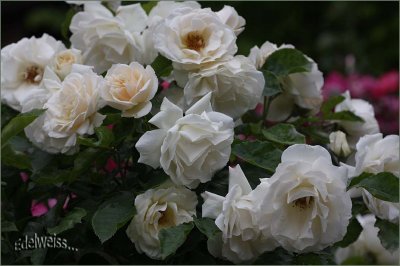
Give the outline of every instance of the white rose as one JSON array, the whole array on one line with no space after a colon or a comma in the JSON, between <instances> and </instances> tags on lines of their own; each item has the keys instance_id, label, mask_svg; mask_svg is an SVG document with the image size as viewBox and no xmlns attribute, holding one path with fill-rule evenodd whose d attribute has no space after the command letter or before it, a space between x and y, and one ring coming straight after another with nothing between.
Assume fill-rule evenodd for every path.
<instances>
[{"instance_id":1,"label":"white rose","mask_svg":"<svg viewBox=\"0 0 400 266\"><path fill-rule=\"evenodd\" d=\"M339 131L332 132L329 136L330 143L329 146L330 148L336 155L341 156L347 157L351 152L350 148L347 142L346 135L346 134L339 130Z\"/></svg>"},{"instance_id":2,"label":"white rose","mask_svg":"<svg viewBox=\"0 0 400 266\"><path fill-rule=\"evenodd\" d=\"M150 101L154 96L158 88L158 80L152 67L148 65L145 69L140 63L132 62L130 65L118 64L112 66L107 72L105 79L106 80L105 84L102 88L101 93L102 98L112 107L122 111L122 117L133 117L138 118L144 116L150 112L152 105Z\"/></svg>"},{"instance_id":3,"label":"white rose","mask_svg":"<svg viewBox=\"0 0 400 266\"><path fill-rule=\"evenodd\" d=\"M41 87L42 78L46 66L50 65L56 53L66 48L61 42L46 34L39 38L31 37L30 39L24 38L17 42L4 47L1 51L1 101L17 111L27 112L33 109L41 109L49 96L46 90Z\"/></svg>"},{"instance_id":4,"label":"white rose","mask_svg":"<svg viewBox=\"0 0 400 266\"><path fill-rule=\"evenodd\" d=\"M371 262L369 260L373 260L374 264L385 265L391 264L398 265L399 261L399 253L398 249L392 253L385 249L382 245L380 240L378 236L379 229L374 226L376 219L373 214L369 214L362 216L357 214L357 219L363 228L363 230L359 236L357 240L347 247L343 248L338 248L335 253L335 260L337 264L342 264L346 260L353 257L360 257L365 259L365 263Z\"/></svg>"},{"instance_id":5,"label":"white rose","mask_svg":"<svg viewBox=\"0 0 400 266\"><path fill-rule=\"evenodd\" d=\"M147 16L145 12L139 4L126 5L118 8L115 16L105 7L98 2L87 2L84 6L84 11L76 13L71 21L70 28L72 35L70 39L72 46L82 51L85 64L93 66L97 73L102 73L108 69L115 63L123 63L127 64L133 61L137 61L143 64L150 64L155 58L157 54L145 29L147 25Z\"/></svg>"},{"instance_id":6,"label":"white rose","mask_svg":"<svg viewBox=\"0 0 400 266\"><path fill-rule=\"evenodd\" d=\"M237 12L233 7L224 5L224 6L220 11L216 12L216 13L223 23L227 25L232 28L237 36L244 30L244 27L246 23L245 19L237 13Z\"/></svg>"},{"instance_id":7,"label":"white rose","mask_svg":"<svg viewBox=\"0 0 400 266\"><path fill-rule=\"evenodd\" d=\"M399 177L400 173L399 144L399 135L390 135L383 138L381 133L371 135L366 135L359 140L356 146L357 152L356 150L355 159L356 163L354 176L357 176L364 172L376 174L383 172L390 172ZM389 202L378 199L374 197L366 190L362 188L362 193L364 201L370 211L380 218L388 220L397 224L398 222L400 207L400 203Z\"/></svg>"},{"instance_id":8,"label":"white rose","mask_svg":"<svg viewBox=\"0 0 400 266\"><path fill-rule=\"evenodd\" d=\"M140 154L139 162L147 164L155 168L161 166L175 184L180 185L184 185L190 188L196 188L198 184L210 181L214 173L225 166L229 159L231 151L231 144L233 141L233 128L234 124L232 118L220 113L212 111L210 101L211 93L209 93L187 110L184 117L182 109L172 103L165 97L162 103L161 111L148 121L160 129L146 132L136 143L136 147Z\"/></svg>"},{"instance_id":9,"label":"white rose","mask_svg":"<svg viewBox=\"0 0 400 266\"><path fill-rule=\"evenodd\" d=\"M323 99L321 91L324 82L322 73L320 72L316 63L310 58L306 56L306 57L311 64L311 72L295 73L289 75L282 80L283 91L284 92L271 101L267 119L271 121L282 121L288 118L292 111L295 104L302 108L311 110L312 113L317 113L322 103ZM294 48L294 46L285 44L278 47L274 44L266 41L260 48L256 46L252 48L249 55L249 59L253 62L255 66L259 69L263 67L268 57L275 51L285 48Z\"/></svg>"},{"instance_id":10,"label":"white rose","mask_svg":"<svg viewBox=\"0 0 400 266\"><path fill-rule=\"evenodd\" d=\"M173 12L178 8L187 7L194 9L200 9L201 7L199 3L195 1L186 1L182 2L168 1L158 1L156 5L152 8L149 14L148 21L148 23L149 27L153 27L166 18Z\"/></svg>"},{"instance_id":11,"label":"white rose","mask_svg":"<svg viewBox=\"0 0 400 266\"><path fill-rule=\"evenodd\" d=\"M272 236L284 249L299 253L319 251L342 239L345 235L351 214L352 203L349 195L346 191L347 171L345 167L337 167L332 164L329 152L320 146L311 146L303 144L296 144L286 149L282 155L282 161L278 166L274 175L269 178L261 179L262 183L254 191L260 195L264 195L259 204L259 214L257 223L265 236Z\"/></svg>"},{"instance_id":12,"label":"white rose","mask_svg":"<svg viewBox=\"0 0 400 266\"><path fill-rule=\"evenodd\" d=\"M238 118L250 109L254 109L262 96L265 83L263 74L255 68L247 58L243 56L237 56L226 62L216 64L208 68L204 68L197 72L193 72L189 74L189 79L184 89L184 94L187 104L191 104L209 92L213 92L211 100L213 110L226 114L234 118Z\"/></svg>"},{"instance_id":13,"label":"white rose","mask_svg":"<svg viewBox=\"0 0 400 266\"><path fill-rule=\"evenodd\" d=\"M338 122L346 131L349 136L348 140L350 147L354 148L355 145L360 137L369 134L374 134L380 132L379 126L375 116L374 110L372 105L366 101L361 99L351 99L349 91L342 94L345 98L343 102L339 104L335 107L335 112L346 111L350 111L364 120L364 122L342 121Z\"/></svg>"},{"instance_id":14,"label":"white rose","mask_svg":"<svg viewBox=\"0 0 400 266\"><path fill-rule=\"evenodd\" d=\"M138 195L135 199L135 206L137 213L132 220L126 231L129 238L135 244L136 250L140 253L144 253L152 259L162 259L161 252L160 243L158 235L161 229L173 227L183 223L191 222L196 214L197 197L195 193L183 187L172 187L168 188L149 189L143 194Z\"/></svg>"},{"instance_id":15,"label":"white rose","mask_svg":"<svg viewBox=\"0 0 400 266\"><path fill-rule=\"evenodd\" d=\"M79 135L94 134L94 128L100 126L105 117L97 112L101 108L101 104L99 96L99 90L103 82L103 78L84 68L82 69L86 70L81 73L77 72L70 73L63 81L59 90L52 95L44 106L48 110L27 127L25 129L26 136L38 147L50 153L73 153L77 151L78 147L76 142Z\"/></svg>"},{"instance_id":16,"label":"white rose","mask_svg":"<svg viewBox=\"0 0 400 266\"><path fill-rule=\"evenodd\" d=\"M76 49L68 49L60 52L56 54L53 62L53 66L52 66L55 72L60 78L62 81L71 71L72 65L75 64L82 64L82 58L81 51L80 51Z\"/></svg>"},{"instance_id":17,"label":"white rose","mask_svg":"<svg viewBox=\"0 0 400 266\"><path fill-rule=\"evenodd\" d=\"M154 41L155 47L161 54L174 62L174 68L188 70L197 69L206 64L228 59L237 52L236 40L236 36L233 30L222 22L216 14L209 9L202 9L180 8L176 10L154 28Z\"/></svg>"},{"instance_id":18,"label":"white rose","mask_svg":"<svg viewBox=\"0 0 400 266\"><path fill-rule=\"evenodd\" d=\"M255 202L252 196L252 189L239 165L234 168L229 167L229 193L224 197L208 192L202 194L204 201L202 208L202 216L215 219L215 223L222 233L214 238L208 240L208 250L213 256L227 259L237 264L245 262L249 263L265 251L274 249L276 247L275 242L263 237L260 232L256 223L256 207Z\"/></svg>"}]
</instances>

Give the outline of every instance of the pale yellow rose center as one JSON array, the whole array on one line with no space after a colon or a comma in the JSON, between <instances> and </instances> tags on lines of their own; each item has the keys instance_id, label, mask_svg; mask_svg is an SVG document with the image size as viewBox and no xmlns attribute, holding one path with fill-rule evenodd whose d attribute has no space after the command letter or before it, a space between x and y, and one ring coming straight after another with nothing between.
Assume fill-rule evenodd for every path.
<instances>
[{"instance_id":1,"label":"pale yellow rose center","mask_svg":"<svg viewBox=\"0 0 400 266\"><path fill-rule=\"evenodd\" d=\"M200 32L196 31L191 31L193 32L190 32L184 37L183 42L185 46L189 49L194 50L199 52L201 50L205 47L206 43L206 41L204 37Z\"/></svg>"},{"instance_id":2,"label":"pale yellow rose center","mask_svg":"<svg viewBox=\"0 0 400 266\"><path fill-rule=\"evenodd\" d=\"M161 228L166 228L171 227L175 225L175 218L174 213L171 209L167 207L165 211L160 211L161 216L158 221L158 226Z\"/></svg>"},{"instance_id":3,"label":"pale yellow rose center","mask_svg":"<svg viewBox=\"0 0 400 266\"><path fill-rule=\"evenodd\" d=\"M310 197L309 196L301 198L300 198L292 202L294 204L291 206L299 208L303 210L307 208L311 208L312 205L314 201L314 197Z\"/></svg>"},{"instance_id":4,"label":"pale yellow rose center","mask_svg":"<svg viewBox=\"0 0 400 266\"><path fill-rule=\"evenodd\" d=\"M38 66L33 65L28 67L27 67L23 73L23 80L28 83L33 84L39 84L42 79L43 75L43 70L42 68Z\"/></svg>"},{"instance_id":5,"label":"pale yellow rose center","mask_svg":"<svg viewBox=\"0 0 400 266\"><path fill-rule=\"evenodd\" d=\"M75 56L74 56L70 53L65 53L58 56L57 57L56 62L58 66L59 67L65 65L71 65L76 62Z\"/></svg>"}]
</instances>

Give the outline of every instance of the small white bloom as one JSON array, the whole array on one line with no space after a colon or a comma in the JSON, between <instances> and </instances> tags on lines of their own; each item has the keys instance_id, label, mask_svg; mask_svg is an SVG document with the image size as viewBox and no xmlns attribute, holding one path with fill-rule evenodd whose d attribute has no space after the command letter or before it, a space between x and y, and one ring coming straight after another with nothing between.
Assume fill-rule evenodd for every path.
<instances>
[{"instance_id":1,"label":"small white bloom","mask_svg":"<svg viewBox=\"0 0 400 266\"><path fill-rule=\"evenodd\" d=\"M166 188L151 189L142 194L138 195L135 199L135 206L137 213L132 220L126 231L129 238L135 244L136 250L140 253L144 253L152 259L162 259L161 252L160 243L158 235L161 229L173 227L183 223L191 222L196 214L197 197L195 193L183 187L170 187Z\"/></svg>"},{"instance_id":2,"label":"small white bloom","mask_svg":"<svg viewBox=\"0 0 400 266\"><path fill-rule=\"evenodd\" d=\"M338 248L335 253L335 259L336 263L341 264L346 260L353 257L359 257L364 258L367 264L371 258L375 264L384 265L398 265L399 261L399 253L398 249L394 252L390 252L383 247L379 238L378 237L378 233L379 229L374 226L376 219L373 214L369 214L362 216L357 214L357 219L363 228L363 230L356 241L347 247L343 248Z\"/></svg>"},{"instance_id":3,"label":"small white bloom","mask_svg":"<svg viewBox=\"0 0 400 266\"><path fill-rule=\"evenodd\" d=\"M346 137L346 134L339 130L339 131L332 132L329 136L330 144L329 143L330 148L336 155L341 156L347 157L351 152L350 148L348 145Z\"/></svg>"},{"instance_id":4,"label":"small white bloom","mask_svg":"<svg viewBox=\"0 0 400 266\"><path fill-rule=\"evenodd\" d=\"M187 104L191 104L209 92L213 92L211 100L213 110L226 114L234 118L238 118L250 109L254 109L261 98L265 82L263 74L255 68L247 58L239 55L226 62L219 63L215 64L208 68L204 68L196 72L189 73L189 79L184 88L184 94Z\"/></svg>"},{"instance_id":5,"label":"small white bloom","mask_svg":"<svg viewBox=\"0 0 400 266\"><path fill-rule=\"evenodd\" d=\"M345 235L351 214L352 203L349 195L346 191L347 171L345 167L337 167L332 164L329 152L320 146L311 146L303 144L297 144L289 147L282 153L282 161L278 166L273 176L261 180L261 184L253 191L259 195L264 195L260 202L257 223L265 236L271 237L287 250L299 253L318 251L323 249L342 239Z\"/></svg>"},{"instance_id":6,"label":"small white bloom","mask_svg":"<svg viewBox=\"0 0 400 266\"><path fill-rule=\"evenodd\" d=\"M268 114L267 119L271 121L282 121L288 118L292 111L295 104L302 108L311 110L312 113L317 113L322 103L323 99L321 92L322 87L324 82L322 73L320 72L316 63L310 58L306 56L306 57L311 64L311 72L295 73L289 75L282 80L283 93L279 95L271 102ZM249 59L253 62L257 69L259 69L263 67L268 57L275 51L285 48L294 48L294 46L285 44L278 47L274 44L267 41L259 48L256 46L252 48L249 55Z\"/></svg>"},{"instance_id":7,"label":"small white bloom","mask_svg":"<svg viewBox=\"0 0 400 266\"><path fill-rule=\"evenodd\" d=\"M105 7L98 2L87 2L84 6L84 11L76 13L71 21L70 28L72 35L70 39L72 46L82 51L85 64L93 66L97 73L102 73L108 69L115 63L122 63L127 64L133 61L137 61L143 64L149 64L154 60L157 55L152 44L149 34L145 29L147 25L147 16L140 4L127 5L118 7L115 16Z\"/></svg>"},{"instance_id":8,"label":"small white bloom","mask_svg":"<svg viewBox=\"0 0 400 266\"><path fill-rule=\"evenodd\" d=\"M338 122L346 131L349 137L348 139L350 147L354 148L355 145L360 137L369 134L374 134L380 132L379 126L375 116L374 110L372 105L366 101L361 99L352 99L348 90L343 95L346 99L335 107L335 112L346 111L350 111L364 120L364 122L342 121Z\"/></svg>"},{"instance_id":9,"label":"small white bloom","mask_svg":"<svg viewBox=\"0 0 400 266\"><path fill-rule=\"evenodd\" d=\"M229 167L229 193L224 197L208 192L203 193L204 202L202 208L202 216L215 219L215 223L222 233L214 238L208 240L208 250L213 256L227 259L235 263L251 262L259 255L268 250L272 250L276 247L275 242L262 236L256 223L256 205L252 193L252 189L239 165L234 168Z\"/></svg>"},{"instance_id":10,"label":"small white bloom","mask_svg":"<svg viewBox=\"0 0 400 266\"><path fill-rule=\"evenodd\" d=\"M195 1L185 1L181 2L169 1L158 1L156 5L152 8L149 14L148 21L148 23L149 27L153 27L166 18L177 9L184 7L188 7L194 9L200 9L201 7L199 3Z\"/></svg>"},{"instance_id":11,"label":"small white bloom","mask_svg":"<svg viewBox=\"0 0 400 266\"><path fill-rule=\"evenodd\" d=\"M103 79L99 76L83 67L84 72L79 73L74 71L67 76L61 84L61 88L52 95L43 108L47 108L46 112L27 127L25 129L26 136L38 147L50 153L73 153L77 151L78 147L76 142L79 135L94 134L94 128L100 126L105 117L97 112L101 108L101 104L99 94L99 90L102 85Z\"/></svg>"},{"instance_id":12,"label":"small white bloom","mask_svg":"<svg viewBox=\"0 0 400 266\"><path fill-rule=\"evenodd\" d=\"M245 19L237 13L237 12L233 7L224 5L224 6L220 11L216 12L216 13L223 23L227 25L232 28L237 36L244 30L244 27L246 23Z\"/></svg>"},{"instance_id":13,"label":"small white bloom","mask_svg":"<svg viewBox=\"0 0 400 266\"><path fill-rule=\"evenodd\" d=\"M132 62L130 65L118 64L112 66L107 72L105 79L106 80L105 84L102 88L101 93L102 98L111 106L122 111L122 117L132 117L139 118L149 113L151 109L152 105L150 101L154 96L158 88L158 80L152 67L148 65L145 69L140 63Z\"/></svg>"},{"instance_id":14,"label":"small white bloom","mask_svg":"<svg viewBox=\"0 0 400 266\"><path fill-rule=\"evenodd\" d=\"M376 174L383 172L389 172L400 178L399 140L399 135L390 135L383 138L381 133L372 135L366 135L359 140L356 146L357 152L356 150L355 159L356 163L354 176L357 176L364 172ZM398 223L400 207L400 203L389 202L378 199L374 197L366 190L362 188L362 193L364 201L370 211L374 213L377 217L388 220L395 223Z\"/></svg>"},{"instance_id":15,"label":"small white bloom","mask_svg":"<svg viewBox=\"0 0 400 266\"><path fill-rule=\"evenodd\" d=\"M212 111L210 102L211 94L210 92L195 104L183 115L183 111L177 106L173 104L165 97L162 103L161 111L148 121L160 129L146 132L136 143L136 147L140 154L139 162L147 164L155 168L161 166L175 184L180 185L184 185L190 188L196 188L200 183L209 182L215 172L225 166L229 159L231 151L231 144L233 141L233 128L234 124L232 118L220 113Z\"/></svg>"},{"instance_id":16,"label":"small white bloom","mask_svg":"<svg viewBox=\"0 0 400 266\"><path fill-rule=\"evenodd\" d=\"M30 39L24 38L17 42L4 47L1 51L1 101L17 111L26 112L36 109L41 109L49 96L47 91L41 87L45 67L51 64L54 57L57 52L66 48L61 42L46 34L39 38L31 37Z\"/></svg>"},{"instance_id":17,"label":"small white bloom","mask_svg":"<svg viewBox=\"0 0 400 266\"><path fill-rule=\"evenodd\" d=\"M68 49L60 52L56 54L54 59L53 66L52 66L55 72L60 78L62 81L71 71L72 65L75 64L82 64L82 60L81 51L80 51L76 49Z\"/></svg>"},{"instance_id":18,"label":"small white bloom","mask_svg":"<svg viewBox=\"0 0 400 266\"><path fill-rule=\"evenodd\" d=\"M179 8L171 14L154 28L154 41L155 47L161 54L174 62L174 68L179 69L190 70L197 69L206 64L231 58L237 51L236 40L236 35L232 29L221 21L217 14L208 9Z\"/></svg>"}]
</instances>

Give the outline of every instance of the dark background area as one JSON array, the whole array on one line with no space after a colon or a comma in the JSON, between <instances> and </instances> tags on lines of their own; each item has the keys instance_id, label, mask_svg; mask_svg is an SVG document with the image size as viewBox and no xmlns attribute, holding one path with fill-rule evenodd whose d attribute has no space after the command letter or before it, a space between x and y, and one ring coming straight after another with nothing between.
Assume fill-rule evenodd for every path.
<instances>
[{"instance_id":1,"label":"dark background area","mask_svg":"<svg viewBox=\"0 0 400 266\"><path fill-rule=\"evenodd\" d=\"M215 12L227 4L235 7L239 14L245 18L247 23L245 31L238 38L239 53L247 55L251 47L255 45L260 45L267 40L279 44L285 43L292 44L315 60L324 73L334 70L344 71L346 55L354 55L356 60L356 70L361 73L379 75L387 71L399 68L399 2L385 2L381 1L371 2L335 2L331 1L319 2L260 2L242 1L240 2L200 2L203 7L211 7ZM30 1L20 2L2 1L1 6L2 38L1 43L2 47L24 37L39 36L45 32L61 40L60 28L71 5L63 1L54 1L42 2Z\"/></svg>"}]
</instances>

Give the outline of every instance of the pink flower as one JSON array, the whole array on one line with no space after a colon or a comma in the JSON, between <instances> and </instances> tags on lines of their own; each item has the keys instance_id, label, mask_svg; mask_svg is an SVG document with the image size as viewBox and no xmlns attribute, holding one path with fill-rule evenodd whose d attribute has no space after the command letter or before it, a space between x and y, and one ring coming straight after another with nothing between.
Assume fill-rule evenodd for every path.
<instances>
[{"instance_id":1,"label":"pink flower","mask_svg":"<svg viewBox=\"0 0 400 266\"><path fill-rule=\"evenodd\" d=\"M25 183L29 180L29 175L25 172L20 172L20 176L22 181Z\"/></svg>"},{"instance_id":2,"label":"pink flower","mask_svg":"<svg viewBox=\"0 0 400 266\"><path fill-rule=\"evenodd\" d=\"M366 98L371 90L376 86L376 79L371 76L367 75L363 75L353 74L348 77L349 90L350 90L352 97L357 98Z\"/></svg>"},{"instance_id":3,"label":"pink flower","mask_svg":"<svg viewBox=\"0 0 400 266\"><path fill-rule=\"evenodd\" d=\"M33 199L31 206L31 215L34 217L38 217L43 215L47 213L48 211L48 210L47 206L43 203L38 203L34 200Z\"/></svg>"},{"instance_id":4,"label":"pink flower","mask_svg":"<svg viewBox=\"0 0 400 266\"><path fill-rule=\"evenodd\" d=\"M257 105L255 109L256 114L261 116L263 113L264 109L264 105L260 103L258 104Z\"/></svg>"},{"instance_id":5,"label":"pink flower","mask_svg":"<svg viewBox=\"0 0 400 266\"><path fill-rule=\"evenodd\" d=\"M370 91L373 97L379 97L392 93L397 92L399 88L399 72L397 71L391 71L384 74L377 80L376 84Z\"/></svg>"},{"instance_id":6,"label":"pink flower","mask_svg":"<svg viewBox=\"0 0 400 266\"><path fill-rule=\"evenodd\" d=\"M337 72L332 72L325 78L324 85L322 91L324 98L326 99L333 95L338 95L345 91L348 86L348 84L346 78L341 74Z\"/></svg>"},{"instance_id":7,"label":"pink flower","mask_svg":"<svg viewBox=\"0 0 400 266\"><path fill-rule=\"evenodd\" d=\"M164 82L163 80L160 85L164 91L165 90L166 90L170 87L171 83L168 83L170 82L164 80Z\"/></svg>"},{"instance_id":8,"label":"pink flower","mask_svg":"<svg viewBox=\"0 0 400 266\"><path fill-rule=\"evenodd\" d=\"M112 158L109 158L107 161L105 168L107 172L111 173L114 169L116 169L118 165L117 164Z\"/></svg>"},{"instance_id":9,"label":"pink flower","mask_svg":"<svg viewBox=\"0 0 400 266\"><path fill-rule=\"evenodd\" d=\"M113 129L114 125L112 124L108 125L106 127L111 130Z\"/></svg>"}]
</instances>

